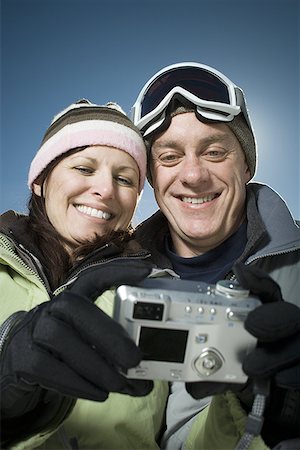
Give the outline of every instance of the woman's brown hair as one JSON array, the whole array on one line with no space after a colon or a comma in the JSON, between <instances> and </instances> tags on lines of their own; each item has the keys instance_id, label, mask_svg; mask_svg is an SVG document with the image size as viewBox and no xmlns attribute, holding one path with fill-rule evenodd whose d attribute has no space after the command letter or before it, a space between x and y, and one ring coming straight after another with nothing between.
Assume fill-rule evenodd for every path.
<instances>
[{"instance_id":1,"label":"woman's brown hair","mask_svg":"<svg viewBox=\"0 0 300 450\"><path fill-rule=\"evenodd\" d=\"M50 284L51 289L53 290L64 282L68 273L77 261L87 256L94 250L101 247L109 242L113 242L122 247L127 242L131 235L131 226L130 224L127 231L113 231L104 236L99 236L95 235L95 239L85 242L71 255L66 251L64 239L57 231L50 222L47 215L43 193L43 186L46 179L55 166L63 159L72 154L82 150L87 147L80 147L65 153L51 162L39 177L37 181L41 186L41 196L36 195L33 191L28 203L29 215L29 224L33 241L43 258L42 262L44 271Z\"/></svg>"}]
</instances>

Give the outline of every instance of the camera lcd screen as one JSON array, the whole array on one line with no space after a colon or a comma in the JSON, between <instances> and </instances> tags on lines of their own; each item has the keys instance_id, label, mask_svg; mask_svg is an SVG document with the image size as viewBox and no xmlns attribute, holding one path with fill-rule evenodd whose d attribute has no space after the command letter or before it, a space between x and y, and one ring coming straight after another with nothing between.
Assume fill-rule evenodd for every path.
<instances>
[{"instance_id":1,"label":"camera lcd screen","mask_svg":"<svg viewBox=\"0 0 300 450\"><path fill-rule=\"evenodd\" d=\"M146 360L161 361L183 363L184 361L186 347L188 336L188 330L165 329L146 327L141 327L140 331L139 344L138 344L143 353L143 359Z\"/></svg>"}]
</instances>

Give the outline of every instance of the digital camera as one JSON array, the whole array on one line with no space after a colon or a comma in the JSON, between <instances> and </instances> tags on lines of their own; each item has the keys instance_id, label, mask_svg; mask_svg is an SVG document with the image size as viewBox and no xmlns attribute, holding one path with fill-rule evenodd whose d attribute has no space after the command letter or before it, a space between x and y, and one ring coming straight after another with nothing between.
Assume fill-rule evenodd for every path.
<instances>
[{"instance_id":1,"label":"digital camera","mask_svg":"<svg viewBox=\"0 0 300 450\"><path fill-rule=\"evenodd\" d=\"M259 299L250 295L248 291L227 280L220 280L215 286L204 283L171 278L149 278L134 286L123 285L117 288L115 298L114 317L127 331L130 336L143 352L143 358L138 366L130 369L126 373L127 378L192 382L203 381L245 383L248 378L242 369L242 362L247 353L256 346L256 339L245 330L244 321L248 313L260 304Z\"/></svg>"}]
</instances>

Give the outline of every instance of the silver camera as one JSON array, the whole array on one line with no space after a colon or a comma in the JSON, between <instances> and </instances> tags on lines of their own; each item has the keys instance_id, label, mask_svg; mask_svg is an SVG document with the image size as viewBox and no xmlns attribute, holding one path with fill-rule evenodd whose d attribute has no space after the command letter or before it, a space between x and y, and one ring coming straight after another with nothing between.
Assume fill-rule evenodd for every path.
<instances>
[{"instance_id":1,"label":"silver camera","mask_svg":"<svg viewBox=\"0 0 300 450\"><path fill-rule=\"evenodd\" d=\"M215 286L204 283L170 278L150 278L135 286L122 285L116 290L114 317L127 331L130 336L143 352L143 359L138 366L127 371L126 377L136 379L162 379L170 381L183 381L187 382L206 381L237 383L243 383L248 379L242 368L242 362L245 356L256 344L256 339L245 330L244 321L248 313L261 304L257 297L249 296L249 292L228 280L221 280Z\"/></svg>"}]
</instances>

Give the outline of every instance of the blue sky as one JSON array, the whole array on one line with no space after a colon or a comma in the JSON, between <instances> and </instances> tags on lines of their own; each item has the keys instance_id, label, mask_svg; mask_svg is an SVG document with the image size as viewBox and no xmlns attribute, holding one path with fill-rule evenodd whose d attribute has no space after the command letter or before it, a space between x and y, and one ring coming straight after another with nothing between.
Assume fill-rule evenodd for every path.
<instances>
[{"instance_id":1,"label":"blue sky","mask_svg":"<svg viewBox=\"0 0 300 450\"><path fill-rule=\"evenodd\" d=\"M300 27L299 14L300 0L62 0L1 0L1 160L0 213L10 208L25 213L28 198L27 177L29 165L53 116L75 100L85 97L97 103L115 100L129 113L141 87L159 69L174 62L195 61L210 65L224 73L245 90L258 144L259 164L255 180L269 184L285 199L293 214L300 219L300 210L299 67ZM157 209L151 189L147 184L137 212L136 223L153 213Z\"/></svg>"}]
</instances>

